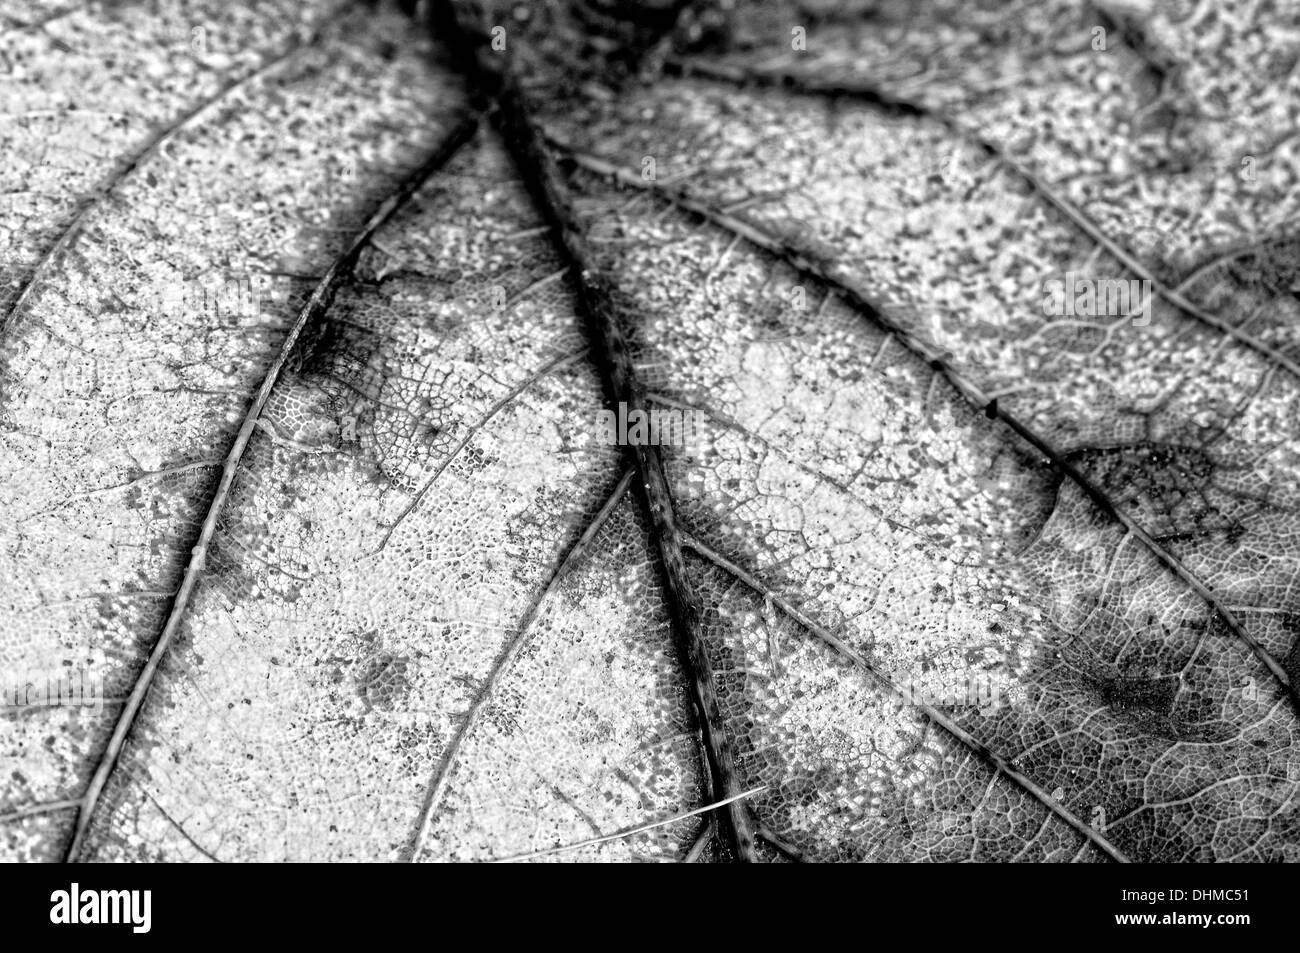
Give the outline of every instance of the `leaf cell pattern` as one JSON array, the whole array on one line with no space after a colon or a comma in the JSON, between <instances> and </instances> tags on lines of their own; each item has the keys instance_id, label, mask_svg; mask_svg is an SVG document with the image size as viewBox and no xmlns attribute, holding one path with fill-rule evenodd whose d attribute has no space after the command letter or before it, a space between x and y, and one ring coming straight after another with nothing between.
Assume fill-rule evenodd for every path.
<instances>
[{"instance_id":1,"label":"leaf cell pattern","mask_svg":"<svg viewBox=\"0 0 1300 953\"><path fill-rule=\"evenodd\" d=\"M1298 860L1300 367L1296 11L1257 0L1139 5L1048 3L599 3L283 4L0 4L5 30L0 302L0 664L7 694L24 673L81 673L100 689L97 705L8 705L0 715L0 856L12 861L1195 861ZM609 443L604 414L621 405L692 422L664 445ZM1127 293L1054 306L1052 281Z\"/></svg>"}]
</instances>

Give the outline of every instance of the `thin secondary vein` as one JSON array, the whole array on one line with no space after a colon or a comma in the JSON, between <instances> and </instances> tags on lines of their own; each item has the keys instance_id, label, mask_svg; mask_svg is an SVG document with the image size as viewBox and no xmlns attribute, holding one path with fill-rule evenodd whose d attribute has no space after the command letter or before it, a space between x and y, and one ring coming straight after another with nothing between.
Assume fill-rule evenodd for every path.
<instances>
[{"instance_id":1,"label":"thin secondary vein","mask_svg":"<svg viewBox=\"0 0 1300 953\"><path fill-rule=\"evenodd\" d=\"M259 418L286 363L307 326L320 319L330 306L338 289L351 274L361 252L375 232L395 214L430 176L444 165L477 130L477 119L467 115L454 125L429 160L405 180L391 196L382 203L325 274L296 318L267 372L227 454L221 476L185 570L184 576L163 628L131 692L86 791L66 859L70 862L79 859L94 812L158 669L176 635L203 569L219 520Z\"/></svg>"},{"instance_id":2,"label":"thin secondary vein","mask_svg":"<svg viewBox=\"0 0 1300 953\"><path fill-rule=\"evenodd\" d=\"M1037 800L1112 858L1120 862L1129 862L1129 858L1101 834L1050 795L1040 786L1021 772L1014 762L994 752L941 711L927 704L920 703L915 706L929 719L1003 774L1026 790ZM886 676L846 643L775 593L752 574L683 531L683 542L689 548L762 596L836 652L862 670L890 692L905 697L905 693Z\"/></svg>"},{"instance_id":3,"label":"thin secondary vein","mask_svg":"<svg viewBox=\"0 0 1300 953\"><path fill-rule=\"evenodd\" d=\"M1141 279L1145 280L1156 293L1177 310L1217 330L1270 359L1300 380L1300 364L1277 349L1189 300L1178 288L1172 288L1157 278L1150 269L1129 251L1105 234L1090 217L1061 194L995 144L959 120L942 111L864 85L824 82L786 70L764 71L740 69L694 60L674 59L669 64L678 72L737 85L753 82L774 85L809 95L846 96L868 103L889 113L927 118L938 122L978 147L991 158L1003 164L1075 227Z\"/></svg>"},{"instance_id":4,"label":"thin secondary vein","mask_svg":"<svg viewBox=\"0 0 1300 953\"><path fill-rule=\"evenodd\" d=\"M395 531L401 524L421 503L425 496L449 465L490 420L507 407L525 391L551 374L575 363L587 354L588 349L584 349L552 359L527 378L517 384L491 406L477 422L470 427L455 447L450 450L409 502L386 529L376 552L384 550Z\"/></svg>"},{"instance_id":5,"label":"thin secondary vein","mask_svg":"<svg viewBox=\"0 0 1300 953\"><path fill-rule=\"evenodd\" d=\"M455 760L465 740L480 719L502 678L530 641L533 623L544 600L588 550L596 536L611 516L629 489L634 473L630 468L623 474L610 495L578 539L562 557L554 571L531 601L516 627L515 634L504 648L488 673L468 712L457 728L440 761L428 786L416 831L401 858L410 863L417 858L428 836L439 804L448 785Z\"/></svg>"},{"instance_id":6,"label":"thin secondary vein","mask_svg":"<svg viewBox=\"0 0 1300 953\"><path fill-rule=\"evenodd\" d=\"M95 189L95 197L80 208L52 246L37 261L20 287L19 293L0 322L0 334L5 330L27 302L42 272L50 266L75 242L91 212L105 200L142 164L158 152L181 132L201 120L236 91L269 74L300 52L319 43L324 30L317 30L304 39L298 37L280 52L247 74L226 84L216 94L187 111L159 130L116 171L107 182Z\"/></svg>"},{"instance_id":7,"label":"thin secondary vein","mask_svg":"<svg viewBox=\"0 0 1300 953\"><path fill-rule=\"evenodd\" d=\"M785 261L801 273L819 281L873 323L899 340L908 351L925 361L967 401L991 419L999 419L1046 458L1063 475L1082 490L1095 505L1137 537L1156 558L1201 597L1233 634L1247 645L1287 695L1296 711L1300 714L1300 693L1281 663L1241 624L1234 611L1114 500L1067 459L1064 453L992 398L945 359L945 355L919 339L888 316L883 308L862 292L832 275L830 268L818 262L800 248L752 224L722 213L712 206L659 183L643 181L640 176L604 158L577 149L551 138L550 142L580 166L619 183L659 195L673 205L702 218L720 228L742 235L758 248Z\"/></svg>"},{"instance_id":8,"label":"thin secondary vein","mask_svg":"<svg viewBox=\"0 0 1300 953\"><path fill-rule=\"evenodd\" d=\"M650 831L695 816L743 801L765 790L768 785L764 785L677 815L602 836L538 851L495 859L494 863L514 862L548 856L592 846Z\"/></svg>"},{"instance_id":9,"label":"thin secondary vein","mask_svg":"<svg viewBox=\"0 0 1300 953\"><path fill-rule=\"evenodd\" d=\"M503 56L493 51L483 19L469 3L443 0L434 8L473 87L497 106L494 117L518 170L544 219L551 224L556 245L576 276L579 304L596 347L595 356L611 403L624 404L632 411L645 409L645 396L610 290L597 268L571 193L544 138L534 122L526 97ZM687 573L662 457L657 446L628 446L628 456L635 462L652 533L658 549L678 653L689 684L696 714L702 730L709 767L719 794L727 799L723 826L736 857L744 862L757 860L752 822L747 809L735 796L740 790L734 747L725 730L714 675L702 631L700 604Z\"/></svg>"}]
</instances>

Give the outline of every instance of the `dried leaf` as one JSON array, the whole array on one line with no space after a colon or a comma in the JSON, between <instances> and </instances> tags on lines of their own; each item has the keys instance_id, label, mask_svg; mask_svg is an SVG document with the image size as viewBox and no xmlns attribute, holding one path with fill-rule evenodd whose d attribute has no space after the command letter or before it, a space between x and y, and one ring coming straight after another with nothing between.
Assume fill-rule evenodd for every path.
<instances>
[{"instance_id":1,"label":"dried leaf","mask_svg":"<svg viewBox=\"0 0 1300 953\"><path fill-rule=\"evenodd\" d=\"M394 8L212 4L158 17L130 4L25 21L5 59L15 112L0 129L9 151L0 370L0 526L0 644L11 707L1 723L0 855L13 860L1296 860L1299 424L1296 75L1282 56L1295 14L1247 1L1197 13L1184 6L936 3L651 5L637 17L619 4L477 5L456 0L412 21ZM51 705L49 685L89 689Z\"/></svg>"}]
</instances>

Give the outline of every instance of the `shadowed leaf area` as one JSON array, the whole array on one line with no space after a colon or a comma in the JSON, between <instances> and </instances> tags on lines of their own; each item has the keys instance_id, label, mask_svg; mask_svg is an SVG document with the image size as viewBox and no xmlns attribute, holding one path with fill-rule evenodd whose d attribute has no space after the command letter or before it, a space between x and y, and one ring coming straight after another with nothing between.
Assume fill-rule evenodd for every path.
<instances>
[{"instance_id":1,"label":"shadowed leaf area","mask_svg":"<svg viewBox=\"0 0 1300 953\"><path fill-rule=\"evenodd\" d=\"M855 2L550 0L544 3L6 2L0 276L0 859L61 861L1293 861L1300 850L1300 249L1299 12L1272 2ZM639 414L678 426L619 427Z\"/></svg>"}]
</instances>

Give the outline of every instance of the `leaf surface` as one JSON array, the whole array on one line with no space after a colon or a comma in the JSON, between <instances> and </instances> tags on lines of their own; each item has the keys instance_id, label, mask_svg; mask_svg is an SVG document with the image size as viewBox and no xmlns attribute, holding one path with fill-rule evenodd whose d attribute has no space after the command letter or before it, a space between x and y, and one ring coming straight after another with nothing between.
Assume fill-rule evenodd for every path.
<instances>
[{"instance_id":1,"label":"leaf surface","mask_svg":"<svg viewBox=\"0 0 1300 953\"><path fill-rule=\"evenodd\" d=\"M93 149L51 171L28 119L11 124L12 194L50 190L47 199L8 207L0 414L5 666L21 672L83 666L103 687L103 710L48 706L4 713L0 840L9 859L188 860L606 860L1209 861L1294 859L1297 832L1296 387L1294 74L1281 51L1297 26L1268 5L1173 6L1153 14L1088 5L741 4L621 17L616 6L487 7L437 3L429 39L397 10L251 5L154 17L133 6L23 20L10 81ZM1049 281L1135 281L1122 311L1053 313ZM681 423L678 440L619 448L605 434L620 402ZM130 120L92 128L52 78L83 68ZM257 300L192 292L245 277ZM202 51L166 45L202 22ZM1278 51L1265 71L1246 68L1260 42ZM96 44L118 58L91 67Z\"/></svg>"}]
</instances>

